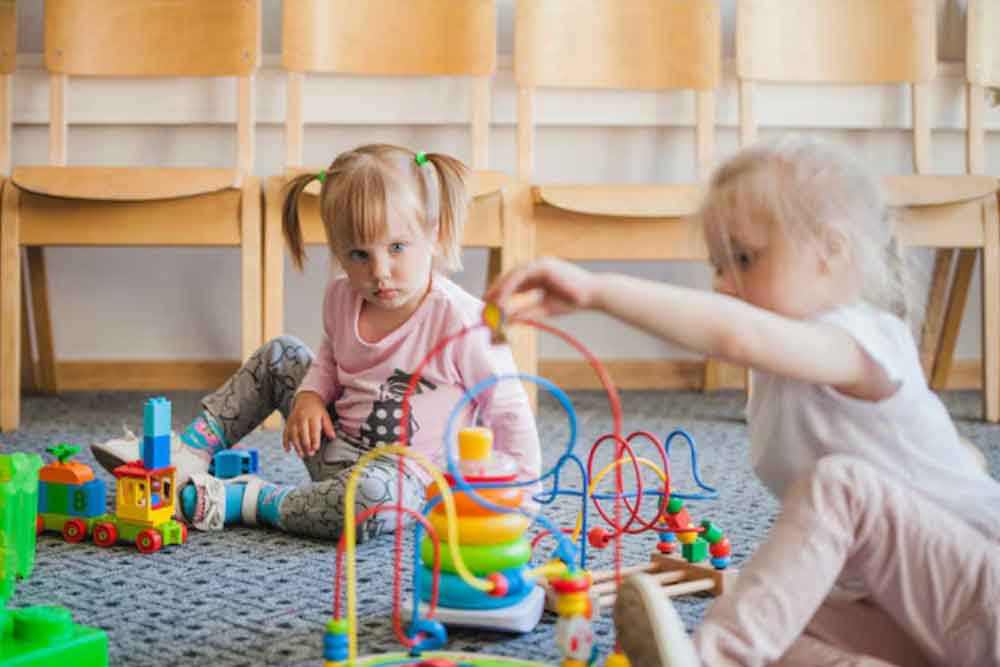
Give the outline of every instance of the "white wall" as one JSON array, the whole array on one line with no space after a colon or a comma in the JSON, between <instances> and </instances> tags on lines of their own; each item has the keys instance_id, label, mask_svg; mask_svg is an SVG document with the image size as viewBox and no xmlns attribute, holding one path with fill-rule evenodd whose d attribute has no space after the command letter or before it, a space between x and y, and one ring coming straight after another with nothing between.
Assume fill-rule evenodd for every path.
<instances>
[{"instance_id":1,"label":"white wall","mask_svg":"<svg viewBox=\"0 0 1000 667\"><path fill-rule=\"evenodd\" d=\"M47 253L58 358L235 358L239 356L238 257L236 250L188 249L50 249ZM71 86L69 155L71 164L231 165L235 147L232 84L224 82L96 80L74 80ZM539 101L537 178L543 182L647 182L691 180L693 101L680 94L587 93L571 91L544 94ZM305 118L307 122L306 163L325 164L339 151L363 142L387 141L469 157L466 83L442 80L366 80L316 76L307 82ZM765 136L792 128L848 144L881 173L910 171L908 96L904 87L800 88L762 90L758 113ZM19 71L15 79L14 164L41 164L47 160L47 82L38 53L42 47L42 0L19 1ZM264 0L264 65L258 78L257 174L264 176L281 172L283 162L284 81L275 54L280 51L280 1ZM945 62L936 86L935 171L960 174L964 166L962 64ZM315 248L306 274L287 273L286 329L315 345L320 335L318 310L328 270L323 249ZM660 357L678 354L664 344L586 315L567 320L563 324L603 357ZM515 101L509 55L502 55L493 98L492 168L515 171ZM708 268L684 263L600 264L600 268L627 270L647 277L707 287ZM964 2L941 0L941 61L960 61L964 55ZM722 159L737 149L736 96L731 74L717 100L717 156ZM979 356L978 280L960 336L958 357ZM989 173L1000 173L1000 111L992 109L987 114ZM469 253L459 281L475 293L481 289L484 271L483 253ZM500 52L511 53L513 0L498 0ZM575 358L573 352L546 338L540 347L543 358ZM724 0L727 54L732 52L733 0Z\"/></svg>"}]
</instances>

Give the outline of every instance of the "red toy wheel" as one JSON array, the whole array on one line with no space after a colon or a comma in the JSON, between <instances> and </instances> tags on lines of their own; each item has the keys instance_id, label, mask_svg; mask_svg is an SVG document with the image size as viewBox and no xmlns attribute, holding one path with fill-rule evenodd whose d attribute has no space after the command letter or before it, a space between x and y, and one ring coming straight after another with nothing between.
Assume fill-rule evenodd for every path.
<instances>
[{"instance_id":1,"label":"red toy wheel","mask_svg":"<svg viewBox=\"0 0 1000 667\"><path fill-rule=\"evenodd\" d=\"M95 526L93 530L93 539L95 544L101 547L109 547L117 543L118 535L117 527L112 523L108 522L104 522Z\"/></svg>"},{"instance_id":2,"label":"red toy wheel","mask_svg":"<svg viewBox=\"0 0 1000 667\"><path fill-rule=\"evenodd\" d=\"M186 524L180 523L180 543L184 545L187 541L188 535L188 530Z\"/></svg>"},{"instance_id":3,"label":"red toy wheel","mask_svg":"<svg viewBox=\"0 0 1000 667\"><path fill-rule=\"evenodd\" d=\"M150 529L146 529L139 533L136 539L136 543L138 550L142 553L152 553L158 551L162 546L162 537L157 531Z\"/></svg>"},{"instance_id":4,"label":"red toy wheel","mask_svg":"<svg viewBox=\"0 0 1000 667\"><path fill-rule=\"evenodd\" d=\"M40 515L36 515L36 536L42 533L44 529L44 521Z\"/></svg>"},{"instance_id":5,"label":"red toy wheel","mask_svg":"<svg viewBox=\"0 0 1000 667\"><path fill-rule=\"evenodd\" d=\"M62 532L63 537L67 542L74 543L80 542L86 538L87 534L87 525L82 519L75 518L69 520L63 525Z\"/></svg>"}]
</instances>

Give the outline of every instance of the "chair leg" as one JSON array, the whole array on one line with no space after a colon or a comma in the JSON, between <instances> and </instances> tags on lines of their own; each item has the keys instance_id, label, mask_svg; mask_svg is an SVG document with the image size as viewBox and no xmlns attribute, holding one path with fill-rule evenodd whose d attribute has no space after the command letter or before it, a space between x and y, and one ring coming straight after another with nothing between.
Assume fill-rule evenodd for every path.
<instances>
[{"instance_id":1,"label":"chair leg","mask_svg":"<svg viewBox=\"0 0 1000 667\"><path fill-rule=\"evenodd\" d=\"M501 210L503 230L502 249L490 249L489 262L487 272L487 283L525 261L533 259L535 254L534 228L530 218L532 202L530 187L518 184L504 189L501 194ZM535 328L522 326L514 328L509 335L512 353L519 372L538 376L537 339L539 334ZM537 412L538 386L534 383L523 383L532 410Z\"/></svg>"},{"instance_id":2,"label":"chair leg","mask_svg":"<svg viewBox=\"0 0 1000 667\"><path fill-rule=\"evenodd\" d=\"M933 368L930 385L935 391L943 391L947 385L959 332L978 251L974 248L964 248L959 253L955 274L953 278L944 320L944 325Z\"/></svg>"},{"instance_id":3,"label":"chair leg","mask_svg":"<svg viewBox=\"0 0 1000 667\"><path fill-rule=\"evenodd\" d=\"M711 393L719 389L721 382L721 377L720 362L710 357L706 357L703 372L703 392L707 393Z\"/></svg>"},{"instance_id":4,"label":"chair leg","mask_svg":"<svg viewBox=\"0 0 1000 667\"><path fill-rule=\"evenodd\" d=\"M264 201L263 262L263 340L268 341L281 335L283 328L284 255L284 246L281 222L281 189L285 181L279 177L273 177L266 182ZM270 430L280 430L282 426L281 412L275 411L263 422L263 428Z\"/></svg>"},{"instance_id":5,"label":"chair leg","mask_svg":"<svg viewBox=\"0 0 1000 667\"><path fill-rule=\"evenodd\" d=\"M241 259L242 361L246 359L262 345L262 303L261 288L262 284L261 213L261 196L259 180L248 176L242 189L240 217L241 221Z\"/></svg>"},{"instance_id":6,"label":"chair leg","mask_svg":"<svg viewBox=\"0 0 1000 667\"><path fill-rule=\"evenodd\" d=\"M954 250L945 248L936 251L920 344L920 353L921 363L925 376L930 380L933 370L935 357L940 345L948 286L952 265Z\"/></svg>"},{"instance_id":7,"label":"chair leg","mask_svg":"<svg viewBox=\"0 0 1000 667\"><path fill-rule=\"evenodd\" d=\"M16 430L20 423L20 301L21 277L18 210L19 190L9 185L3 189L2 228L0 235L0 433Z\"/></svg>"},{"instance_id":8,"label":"chair leg","mask_svg":"<svg viewBox=\"0 0 1000 667\"><path fill-rule=\"evenodd\" d=\"M988 422L995 423L1000 421L1000 217L996 199L990 198L989 202L984 208L984 238L982 280L983 320L983 349L982 356L985 410L985 417Z\"/></svg>"},{"instance_id":9,"label":"chair leg","mask_svg":"<svg viewBox=\"0 0 1000 667\"><path fill-rule=\"evenodd\" d=\"M26 250L26 258L31 294L31 300L38 359L37 377L39 389L46 394L55 395L58 390L53 333L47 287L47 274L43 248L38 246L28 246Z\"/></svg>"},{"instance_id":10,"label":"chair leg","mask_svg":"<svg viewBox=\"0 0 1000 667\"><path fill-rule=\"evenodd\" d=\"M32 334L29 321L27 285L22 283L21 306L21 382L22 390L26 392L38 390L38 383L36 377L37 370L32 352Z\"/></svg>"}]
</instances>

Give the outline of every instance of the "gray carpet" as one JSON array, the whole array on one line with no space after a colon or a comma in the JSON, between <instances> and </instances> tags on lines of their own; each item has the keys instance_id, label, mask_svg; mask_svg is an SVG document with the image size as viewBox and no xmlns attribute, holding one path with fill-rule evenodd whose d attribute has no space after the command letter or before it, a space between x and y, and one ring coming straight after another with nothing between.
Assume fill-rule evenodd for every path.
<instances>
[{"instance_id":1,"label":"gray carpet","mask_svg":"<svg viewBox=\"0 0 1000 667\"><path fill-rule=\"evenodd\" d=\"M72 609L78 622L103 628L109 633L112 665L321 665L322 629L330 614L335 551L330 544L287 536L273 531L240 528L214 534L192 533L189 544L146 556L125 545L104 551L90 544L69 545L53 534L40 537L34 576L18 586L12 605L61 604ZM742 394L724 393L711 396L688 392L625 392L626 433L643 428L662 438L675 427L687 428L699 445L702 478L722 492L719 501L688 503L696 520L709 517L731 536L736 566L752 552L766 533L778 505L754 478L746 461L746 429L741 420ZM143 393L71 393L56 397L26 397L22 429L14 435L0 435L0 451L37 451L61 441L83 445L120 434L123 423L141 433ZM359 550L359 614L364 626L359 645L363 653L398 650L391 627L391 538L381 538ZM453 630L449 648L519 656L557 664L559 655L552 643L554 619L547 614L535 632L520 636ZM981 424L979 393L951 393L945 398L963 433L986 452L992 474L1000 477L1000 428ZM242 445L260 449L262 473L276 482L295 483L306 478L301 463L281 451L278 433L268 432L253 434ZM581 421L577 451L584 455L593 441L611 428L604 397L596 393L571 393ZM557 403L543 398L540 421L546 463L552 463L564 449L567 424ZM176 429L195 414L199 393L171 392ZM627 564L646 560L657 539L648 534L631 538L624 544ZM674 445L672 464L677 489L693 489L684 447ZM710 600L690 595L679 602L679 609L690 626L697 624ZM577 506L565 499L546 511L563 526L571 525ZM602 651L613 642L607 615L596 625ZM609 553L592 554L594 567L607 566ZM81 460L94 464L87 449ZM571 472L564 479L576 481Z\"/></svg>"}]
</instances>

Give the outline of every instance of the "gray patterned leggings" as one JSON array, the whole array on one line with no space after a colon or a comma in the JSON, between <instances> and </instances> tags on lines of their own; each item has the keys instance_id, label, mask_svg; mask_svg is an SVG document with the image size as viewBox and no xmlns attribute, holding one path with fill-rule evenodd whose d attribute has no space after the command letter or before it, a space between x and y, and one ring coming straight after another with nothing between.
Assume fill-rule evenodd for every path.
<instances>
[{"instance_id":1,"label":"gray patterned leggings","mask_svg":"<svg viewBox=\"0 0 1000 667\"><path fill-rule=\"evenodd\" d=\"M277 408L287 420L295 394L314 357L310 349L294 336L283 336L264 343L220 389L202 399L202 407L217 420L229 445L235 444L252 431ZM339 539L343 529L344 499L347 483L353 466L367 451L362 443L339 434L333 441L324 436L317 452L303 461L312 481L294 488L285 496L280 509L281 528L292 534L335 540ZM398 456L378 458L366 467L358 482L355 501L355 516L376 505L401 503L405 507L419 510L424 500L424 486L408 460L403 478L403 498L397 498ZM358 542L395 530L395 512L385 512L371 517L357 527ZM336 426L337 420L332 404L328 409Z\"/></svg>"}]
</instances>

